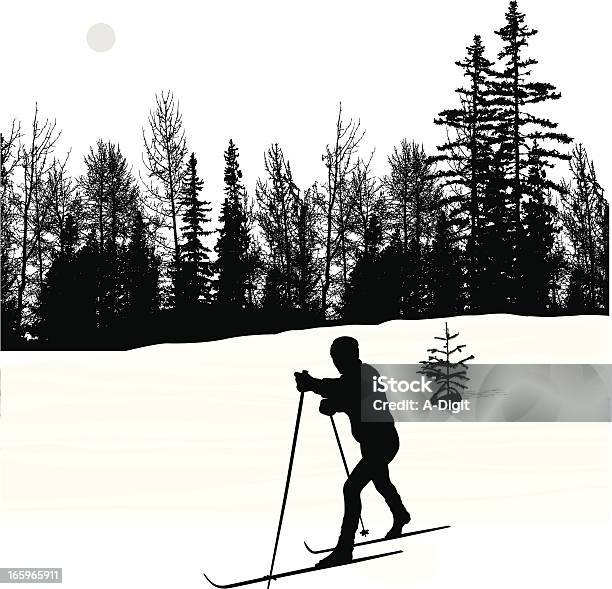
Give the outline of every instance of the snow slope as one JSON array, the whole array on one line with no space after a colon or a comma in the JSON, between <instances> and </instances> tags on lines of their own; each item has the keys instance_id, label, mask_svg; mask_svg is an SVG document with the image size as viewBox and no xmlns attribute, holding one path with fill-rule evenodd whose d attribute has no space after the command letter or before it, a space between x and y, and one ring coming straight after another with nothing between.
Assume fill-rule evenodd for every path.
<instances>
[{"instance_id":1,"label":"snow slope","mask_svg":"<svg viewBox=\"0 0 612 589\"><path fill-rule=\"evenodd\" d=\"M0 430L0 566L63 566L66 588L127 587L204 587L200 569L222 582L265 574L269 566L297 403L292 371L305 368L317 376L335 376L327 350L332 339L344 333L359 338L363 360L373 363L417 363L443 327L444 319L421 321L395 321L383 325L327 328L198 344L162 345L83 359L62 353L47 361L40 355L3 355ZM332 586L341 583L356 587L445 586L457 582L475 587L514 587L529 575L529 585L607 587L612 576L606 564L610 546L610 424L579 424L399 423L402 446L391 472L413 515L413 529L451 523L452 529L398 542L406 551L397 557L280 582L290 587ZM301 545L304 538L319 546L334 541L341 513L342 467L328 419L317 413L317 400L311 395L306 399L292 482L276 570L307 566L314 561ZM448 319L480 363L609 363L611 354L608 317L532 318L501 315ZM390 520L382 501L370 487L364 493L364 520L375 536L384 532ZM337 420L350 464L359 458L345 421Z\"/></svg>"}]
</instances>

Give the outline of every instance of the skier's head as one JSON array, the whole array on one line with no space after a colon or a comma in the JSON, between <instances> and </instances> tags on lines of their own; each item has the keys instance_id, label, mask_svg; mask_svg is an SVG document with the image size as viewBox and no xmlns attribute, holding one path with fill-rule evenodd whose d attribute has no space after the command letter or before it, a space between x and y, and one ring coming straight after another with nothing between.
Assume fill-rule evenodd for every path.
<instances>
[{"instance_id":1,"label":"skier's head","mask_svg":"<svg viewBox=\"0 0 612 589\"><path fill-rule=\"evenodd\" d=\"M346 372L359 362L359 346L357 340L348 336L337 337L333 342L330 349L330 353L335 366L341 374Z\"/></svg>"}]
</instances>

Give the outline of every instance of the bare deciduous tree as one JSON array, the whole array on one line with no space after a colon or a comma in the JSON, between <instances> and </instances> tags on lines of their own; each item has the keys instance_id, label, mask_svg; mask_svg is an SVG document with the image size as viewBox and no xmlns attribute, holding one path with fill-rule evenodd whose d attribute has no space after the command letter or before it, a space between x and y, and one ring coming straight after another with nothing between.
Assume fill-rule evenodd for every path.
<instances>
[{"instance_id":1,"label":"bare deciduous tree","mask_svg":"<svg viewBox=\"0 0 612 589\"><path fill-rule=\"evenodd\" d=\"M372 171L372 162L374 153L372 153L367 161L359 158L350 178L350 195L352 216L350 220L350 228L354 237L353 242L354 257L358 257L369 250L371 236L370 231L373 222L379 223L383 229L386 224L386 200L379 181Z\"/></svg>"},{"instance_id":2,"label":"bare deciduous tree","mask_svg":"<svg viewBox=\"0 0 612 589\"><path fill-rule=\"evenodd\" d=\"M45 191L51 217L49 230L53 237L52 241L57 252L63 255L64 247L67 216L71 215L79 228L84 217L83 205L80 193L77 189L77 185L67 171L67 166L70 154L69 152L63 160L54 159L45 179Z\"/></svg>"},{"instance_id":3,"label":"bare deciduous tree","mask_svg":"<svg viewBox=\"0 0 612 589\"><path fill-rule=\"evenodd\" d=\"M571 181L564 181L560 199L562 219L566 235L569 241L572 258L571 263L574 274L581 277L575 287L582 290L587 311L594 312L608 309L609 205L605 197L603 189L597 179L594 165L582 144L578 144L573 150L570 162Z\"/></svg>"},{"instance_id":4,"label":"bare deciduous tree","mask_svg":"<svg viewBox=\"0 0 612 589\"><path fill-rule=\"evenodd\" d=\"M267 245L268 267L277 269L282 275L284 280L282 296L283 302L287 307L292 305L294 297L294 287L293 266L296 231L295 223L297 214L297 201L299 192L293 180L290 164L285 158L282 150L278 144L273 144L267 151L264 156L265 169L268 176L266 180L259 179L256 188L256 197L258 206L257 219Z\"/></svg>"},{"instance_id":5,"label":"bare deciduous tree","mask_svg":"<svg viewBox=\"0 0 612 589\"><path fill-rule=\"evenodd\" d=\"M45 201L43 188L44 178L51 164L51 157L61 133L57 130L56 121L48 119L40 120L38 105L36 103L29 141L20 145L20 162L23 172L23 179L18 197L20 246L20 267L17 292L17 330L22 331L24 317L26 289L29 283L29 266L34 267L39 288L41 287L44 273L43 260L45 253L44 233L48 217L48 207Z\"/></svg>"},{"instance_id":6,"label":"bare deciduous tree","mask_svg":"<svg viewBox=\"0 0 612 589\"><path fill-rule=\"evenodd\" d=\"M320 306L317 294L317 290L320 281L321 267L321 261L319 257L320 241L321 237L319 229L319 213L315 199L316 189L312 187L300 192L297 196L294 215L295 235L294 261L296 286L296 307L304 311L318 311Z\"/></svg>"},{"instance_id":7,"label":"bare deciduous tree","mask_svg":"<svg viewBox=\"0 0 612 589\"><path fill-rule=\"evenodd\" d=\"M399 147L395 147L388 160L390 168L390 172L384 181L387 194L389 211L388 215L394 230L400 236L403 262L404 267L400 269L403 284L401 308L404 317L410 312L423 310L418 308L411 308L420 305L423 294L421 286L413 281L413 285L409 288L409 272L418 278L423 274L423 247L431 237L434 224L434 214L441 199L440 190L435 181L432 163L421 146L414 142L410 143L403 139Z\"/></svg>"},{"instance_id":8,"label":"bare deciduous tree","mask_svg":"<svg viewBox=\"0 0 612 589\"><path fill-rule=\"evenodd\" d=\"M153 225L158 228L157 234L159 243L170 253L174 267L178 273L180 267L179 220L181 212L179 202L187 153L187 148L182 116L179 105L171 91L158 93L155 98L156 104L154 109L150 111L147 130L143 129L144 152L143 161L149 180L146 184L149 196L148 207L152 213ZM159 230L165 228L172 231L172 245L168 247L163 235L159 236Z\"/></svg>"},{"instance_id":9,"label":"bare deciduous tree","mask_svg":"<svg viewBox=\"0 0 612 589\"><path fill-rule=\"evenodd\" d=\"M258 180L256 195L258 204L257 219L266 245L265 256L268 288L275 287L277 300L284 308L312 312L318 305L314 291L319 281L319 272L318 255L320 234L318 226L320 220L313 187L301 192L294 182L291 167L277 143L269 148L264 157L268 180Z\"/></svg>"},{"instance_id":10,"label":"bare deciduous tree","mask_svg":"<svg viewBox=\"0 0 612 589\"><path fill-rule=\"evenodd\" d=\"M15 289L19 270L18 248L19 244L18 231L19 211L14 191L13 174L20 164L21 153L18 146L21 135L20 126L17 121L13 121L8 134L0 133L0 238L1 256L0 260L1 278L1 294L0 301L2 316L3 332L11 335L15 331L16 309Z\"/></svg>"},{"instance_id":11,"label":"bare deciduous tree","mask_svg":"<svg viewBox=\"0 0 612 589\"><path fill-rule=\"evenodd\" d=\"M18 143L21 136L21 129L19 121L13 120L8 134L0 133L0 188L3 194L8 188L11 182L12 176L15 169L20 164L20 151L18 148Z\"/></svg>"},{"instance_id":12,"label":"bare deciduous tree","mask_svg":"<svg viewBox=\"0 0 612 589\"><path fill-rule=\"evenodd\" d=\"M330 292L334 283L338 281L333 274L335 265L339 266L339 275L340 291L337 296L341 299L348 283L349 265L348 221L351 216L349 189L350 177L356 165L356 156L359 145L365 134L361 127L360 121L351 119L344 121L342 115L342 105L340 102L335 128L334 142L327 145L322 157L326 170L326 179L321 191L317 192L318 202L322 210L324 222L324 269L321 304L323 313L327 313L330 306Z\"/></svg>"}]
</instances>

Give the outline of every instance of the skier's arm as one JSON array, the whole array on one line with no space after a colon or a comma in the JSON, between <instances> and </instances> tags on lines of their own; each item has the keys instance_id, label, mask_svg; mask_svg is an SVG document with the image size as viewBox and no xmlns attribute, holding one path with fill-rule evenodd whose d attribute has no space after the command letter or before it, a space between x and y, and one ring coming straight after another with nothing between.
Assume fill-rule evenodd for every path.
<instances>
[{"instance_id":1,"label":"skier's arm","mask_svg":"<svg viewBox=\"0 0 612 589\"><path fill-rule=\"evenodd\" d=\"M339 411L342 411L341 402L342 396L340 393L343 387L342 379L338 378L334 379L330 378L318 379L311 376L306 370L294 373L297 389L302 392L311 391L323 397L320 403L319 409L320 413L330 416Z\"/></svg>"},{"instance_id":2,"label":"skier's arm","mask_svg":"<svg viewBox=\"0 0 612 589\"><path fill-rule=\"evenodd\" d=\"M312 391L317 394L325 398L333 398L338 396L342 388L342 378L327 378L319 379L313 378L313 386Z\"/></svg>"},{"instance_id":3,"label":"skier's arm","mask_svg":"<svg viewBox=\"0 0 612 589\"><path fill-rule=\"evenodd\" d=\"M326 378L320 379L313 377L306 371L294 373L298 390L303 391L311 391L323 397L328 398L338 396L342 388L342 378Z\"/></svg>"}]
</instances>

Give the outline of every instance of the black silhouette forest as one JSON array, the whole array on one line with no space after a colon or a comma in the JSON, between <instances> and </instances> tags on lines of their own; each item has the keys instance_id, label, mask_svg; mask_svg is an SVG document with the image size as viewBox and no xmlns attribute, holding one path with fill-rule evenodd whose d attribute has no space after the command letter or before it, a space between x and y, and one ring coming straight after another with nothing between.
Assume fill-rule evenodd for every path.
<instances>
[{"instance_id":1,"label":"black silhouette forest","mask_svg":"<svg viewBox=\"0 0 612 589\"><path fill-rule=\"evenodd\" d=\"M224 194L211 194L201 170L207 168L190 148L178 99L170 90L157 93L148 114L143 108L142 161L129 162L116 142L98 139L83 156L60 157L61 129L36 106L30 122L3 121L0 136L2 349L123 349L163 342L204 341L243 335L339 324L375 324L389 320L499 313L544 316L608 313L609 206L586 148L542 113L562 96L553 84L539 79L529 44L536 32L516 2L511 1L497 31L495 47L486 47L479 35L472 36L458 65L464 85L449 95L448 108L439 113L426 113L439 128L440 146L429 154L416 139L402 139L384 158L384 175L373 173L373 155L362 150L364 128L339 105L335 126L322 141L320 175L309 186L297 186L287 154L278 143L267 147L254 192L247 192L238 145L230 139L225 150Z\"/></svg>"}]
</instances>

